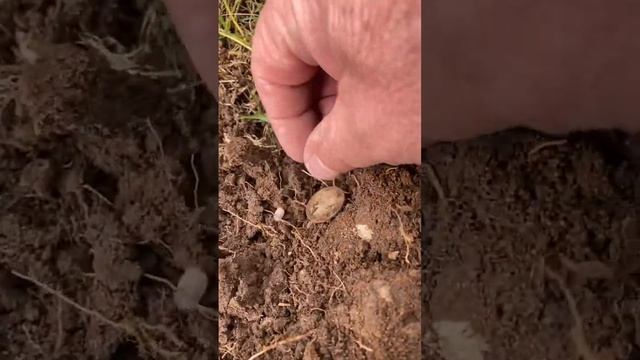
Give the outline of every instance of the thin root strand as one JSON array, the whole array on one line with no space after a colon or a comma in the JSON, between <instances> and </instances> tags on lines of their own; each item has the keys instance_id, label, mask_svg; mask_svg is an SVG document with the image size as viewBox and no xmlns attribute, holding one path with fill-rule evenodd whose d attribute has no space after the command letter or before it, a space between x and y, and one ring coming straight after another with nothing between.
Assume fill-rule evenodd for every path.
<instances>
[{"instance_id":1,"label":"thin root strand","mask_svg":"<svg viewBox=\"0 0 640 360\"><path fill-rule=\"evenodd\" d=\"M251 356L248 360L254 360L270 351L275 349L281 346L299 341L311 335L314 331L311 331L304 334L284 339L276 342L265 347L259 352Z\"/></svg>"}]
</instances>

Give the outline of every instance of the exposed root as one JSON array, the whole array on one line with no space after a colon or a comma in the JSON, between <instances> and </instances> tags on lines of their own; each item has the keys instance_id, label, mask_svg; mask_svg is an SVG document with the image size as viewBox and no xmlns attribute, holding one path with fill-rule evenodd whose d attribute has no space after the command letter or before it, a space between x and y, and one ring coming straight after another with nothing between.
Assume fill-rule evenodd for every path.
<instances>
[{"instance_id":1,"label":"exposed root","mask_svg":"<svg viewBox=\"0 0 640 360\"><path fill-rule=\"evenodd\" d=\"M221 250L226 251L232 255L232 258L235 258L237 254L237 252L223 246L220 246L219 244L218 249Z\"/></svg>"},{"instance_id":2,"label":"exposed root","mask_svg":"<svg viewBox=\"0 0 640 360\"><path fill-rule=\"evenodd\" d=\"M112 208L116 207L112 204L114 203L109 200L97 190L90 185L88 184L84 184L83 183L82 188L90 192L95 195L102 201L108 205Z\"/></svg>"},{"instance_id":3,"label":"exposed root","mask_svg":"<svg viewBox=\"0 0 640 360\"><path fill-rule=\"evenodd\" d=\"M374 352L374 350L373 349L369 347L364 345L362 342L355 338L353 338L353 340L358 346L359 347L364 350L368 352Z\"/></svg>"},{"instance_id":4,"label":"exposed root","mask_svg":"<svg viewBox=\"0 0 640 360\"><path fill-rule=\"evenodd\" d=\"M574 320L574 325L571 331L571 337L578 353L584 360L601 360L592 351L585 336L585 332L582 318L579 313L576 301L562 277L548 267L545 267L545 273L547 277L555 281L558 285L563 293L569 307L570 312Z\"/></svg>"},{"instance_id":5,"label":"exposed root","mask_svg":"<svg viewBox=\"0 0 640 360\"><path fill-rule=\"evenodd\" d=\"M62 300L58 299L57 318L57 336L54 349L54 358L57 357L63 345L64 341L64 330L62 316Z\"/></svg>"},{"instance_id":6,"label":"exposed root","mask_svg":"<svg viewBox=\"0 0 640 360\"><path fill-rule=\"evenodd\" d=\"M29 331L23 323L21 327L24 333L28 343L32 345L37 352L42 355L44 355L45 354L42 348L39 344L34 341Z\"/></svg>"},{"instance_id":7,"label":"exposed root","mask_svg":"<svg viewBox=\"0 0 640 360\"><path fill-rule=\"evenodd\" d=\"M275 236L276 232L272 227L265 225L259 224L261 225L255 224L241 217L235 213L229 210L223 208L219 208L223 211L229 214L248 225L249 225L256 228L260 230L266 235L271 236Z\"/></svg>"},{"instance_id":8,"label":"exposed root","mask_svg":"<svg viewBox=\"0 0 640 360\"><path fill-rule=\"evenodd\" d=\"M143 276L149 279L163 284L169 287L172 291L176 291L177 287L170 281L164 278L145 273Z\"/></svg>"},{"instance_id":9,"label":"exposed root","mask_svg":"<svg viewBox=\"0 0 640 360\"><path fill-rule=\"evenodd\" d=\"M303 240L301 235L296 231L292 233L295 235L293 236L297 238L304 247L308 249L316 261L316 262L319 261L317 256L311 247Z\"/></svg>"},{"instance_id":10,"label":"exposed root","mask_svg":"<svg viewBox=\"0 0 640 360\"><path fill-rule=\"evenodd\" d=\"M347 292L347 290L346 286L343 281L333 269L332 270L332 271L335 277L337 278L341 285L343 291Z\"/></svg>"},{"instance_id":11,"label":"exposed root","mask_svg":"<svg viewBox=\"0 0 640 360\"><path fill-rule=\"evenodd\" d=\"M159 355L165 358L174 358L183 353L178 351L171 351L163 349L157 340L152 339L147 331L152 330L159 332L178 347L183 347L184 343L180 341L174 341L177 339L174 334L168 335L169 331L165 328L161 326L154 326L143 323L141 321L127 322L117 322L110 319L105 316L98 311L86 308L60 292L43 283L38 280L14 270L10 272L15 276L31 283L83 313L88 315L114 328L119 330L136 339L138 343L144 351Z\"/></svg>"},{"instance_id":12,"label":"exposed root","mask_svg":"<svg viewBox=\"0 0 640 360\"><path fill-rule=\"evenodd\" d=\"M199 207L198 200L198 196L199 186L200 180L198 172L195 165L195 153L192 153L190 159L190 163L191 167L195 180L193 191L194 202L194 206L197 210Z\"/></svg>"},{"instance_id":13,"label":"exposed root","mask_svg":"<svg viewBox=\"0 0 640 360\"><path fill-rule=\"evenodd\" d=\"M284 339L276 342L263 348L261 351L251 356L248 360L254 360L270 351L275 349L281 346L299 341L313 334L313 330L304 334Z\"/></svg>"},{"instance_id":14,"label":"exposed root","mask_svg":"<svg viewBox=\"0 0 640 360\"><path fill-rule=\"evenodd\" d=\"M304 174L323 184L325 187L329 187L329 186L325 181L321 180L319 180L315 178L307 171L303 169L304 170L301 170Z\"/></svg>"},{"instance_id":15,"label":"exposed root","mask_svg":"<svg viewBox=\"0 0 640 360\"><path fill-rule=\"evenodd\" d=\"M439 199L446 202L447 198L444 191L440 181L434 169L431 164L427 163L423 163L426 173L427 178L437 194Z\"/></svg>"},{"instance_id":16,"label":"exposed root","mask_svg":"<svg viewBox=\"0 0 640 360\"><path fill-rule=\"evenodd\" d=\"M223 345L220 347L221 355L221 359L226 359L228 355L229 356L234 359L239 358L236 351L237 343L233 343L233 345L229 345L227 344Z\"/></svg>"},{"instance_id":17,"label":"exposed root","mask_svg":"<svg viewBox=\"0 0 640 360\"><path fill-rule=\"evenodd\" d=\"M406 233L405 228L404 230L404 225L398 212L394 209L393 210L397 217L399 222L399 230L402 237L405 243L406 249L405 262L410 265L412 265L411 261L409 259L411 247L414 241L413 237Z\"/></svg>"},{"instance_id":18,"label":"exposed root","mask_svg":"<svg viewBox=\"0 0 640 360\"><path fill-rule=\"evenodd\" d=\"M567 139L561 139L563 140L559 140L549 141L543 142L537 145L528 152L528 157L530 157L536 153L546 148L550 147L554 147L561 146L567 143Z\"/></svg>"},{"instance_id":19,"label":"exposed root","mask_svg":"<svg viewBox=\"0 0 640 360\"><path fill-rule=\"evenodd\" d=\"M156 141L158 145L158 150L160 154L161 158L161 161L164 166L164 170L168 179L170 183L171 181L171 177L166 160L164 148L162 140L159 134L154 126L152 122L149 118L146 118L146 122L149 129L151 133Z\"/></svg>"},{"instance_id":20,"label":"exposed root","mask_svg":"<svg viewBox=\"0 0 640 360\"><path fill-rule=\"evenodd\" d=\"M350 174L350 175L354 180L356 184L356 189L359 190L360 190L360 186L361 187L359 182L357 176L353 174Z\"/></svg>"},{"instance_id":21,"label":"exposed root","mask_svg":"<svg viewBox=\"0 0 640 360\"><path fill-rule=\"evenodd\" d=\"M177 71L155 71L148 67L142 67L134 60L144 49L142 46L127 53L117 53L110 50L106 44L108 43L114 47L121 48L125 48L112 37L100 38L92 34L87 33L82 36L81 43L94 49L105 58L113 70L125 72L131 75L147 77L154 79L170 77L179 77L182 75Z\"/></svg>"},{"instance_id":22,"label":"exposed root","mask_svg":"<svg viewBox=\"0 0 640 360\"><path fill-rule=\"evenodd\" d=\"M206 318L210 320L217 321L218 317L218 314L216 310L202 305L198 305L197 308L201 315ZM177 288L177 286L167 279L146 273L142 275L151 280L161 283L165 285L175 292Z\"/></svg>"},{"instance_id":23,"label":"exposed root","mask_svg":"<svg viewBox=\"0 0 640 360\"><path fill-rule=\"evenodd\" d=\"M307 248L315 260L316 260L317 263L319 260L316 254L313 250L304 240L301 234L299 233L298 228L289 222L285 220L281 220L281 222L287 225L291 228L291 233L293 234L294 238L298 240L305 248Z\"/></svg>"}]
</instances>

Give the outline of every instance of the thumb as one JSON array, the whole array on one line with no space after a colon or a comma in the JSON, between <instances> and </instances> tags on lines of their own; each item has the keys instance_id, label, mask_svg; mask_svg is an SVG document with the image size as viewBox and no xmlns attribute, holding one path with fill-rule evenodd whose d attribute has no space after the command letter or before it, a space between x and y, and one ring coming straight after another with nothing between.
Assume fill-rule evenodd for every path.
<instances>
[{"instance_id":1,"label":"thumb","mask_svg":"<svg viewBox=\"0 0 640 360\"><path fill-rule=\"evenodd\" d=\"M366 128L359 126L353 106L347 104L338 96L332 109L313 130L307 139L304 149L304 160L306 168L314 178L325 180L332 180L341 174L357 168L370 166L375 164L371 153L365 150L370 147L367 144Z\"/></svg>"}]
</instances>

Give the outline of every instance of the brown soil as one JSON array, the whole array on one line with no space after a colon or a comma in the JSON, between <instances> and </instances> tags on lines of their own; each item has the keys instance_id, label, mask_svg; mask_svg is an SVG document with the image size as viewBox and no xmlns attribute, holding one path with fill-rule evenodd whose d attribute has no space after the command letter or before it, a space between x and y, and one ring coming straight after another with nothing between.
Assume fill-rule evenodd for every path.
<instances>
[{"instance_id":1,"label":"brown soil","mask_svg":"<svg viewBox=\"0 0 640 360\"><path fill-rule=\"evenodd\" d=\"M206 359L216 357L216 323L208 309L217 307L213 280L199 312L180 312L173 303L172 288L187 265L200 265L215 280L216 232L210 225L215 223L215 169L215 112L202 86L190 86L196 78L159 1L17 1L0 2L0 243L0 359L128 359L151 358ZM194 198L195 171L198 175L197 202ZM126 58L120 55L142 49Z\"/></svg>"},{"instance_id":2,"label":"brown soil","mask_svg":"<svg viewBox=\"0 0 640 360\"><path fill-rule=\"evenodd\" d=\"M379 168L357 171L336 181L336 185L348 193L345 206L329 223L311 225L305 216L305 204L313 193L325 186L304 173L304 166L291 162L277 146L267 126L240 119L247 96L232 96L221 91L220 184L220 262L219 267L220 343L221 355L226 358L245 359L280 341L286 342L261 356L266 359L418 359L420 355L420 206L419 175L415 168ZM371 240L364 240L357 235L356 224L368 226L373 233ZM274 222L273 213L279 206L285 210L284 222ZM246 86L251 79L238 77L238 87ZM221 63L230 60L223 50L220 56Z\"/></svg>"},{"instance_id":3,"label":"brown soil","mask_svg":"<svg viewBox=\"0 0 640 360\"><path fill-rule=\"evenodd\" d=\"M440 198L430 182L425 189L426 218L429 240L424 287L430 328L425 335L425 352L435 359L459 360L476 359L611 359L634 360L640 357L640 316L639 285L640 228L637 220L640 202L638 172L616 148L607 136L581 134L570 137L566 143L557 143L530 153L539 144L553 140L529 132L512 131L464 143L438 145L428 150L428 160L437 174L446 199Z\"/></svg>"}]
</instances>

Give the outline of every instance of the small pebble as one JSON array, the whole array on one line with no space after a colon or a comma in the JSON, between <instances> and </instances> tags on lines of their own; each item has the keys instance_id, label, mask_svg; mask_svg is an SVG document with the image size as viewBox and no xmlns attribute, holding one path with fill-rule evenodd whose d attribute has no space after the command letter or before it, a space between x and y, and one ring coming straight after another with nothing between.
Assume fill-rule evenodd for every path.
<instances>
[{"instance_id":1,"label":"small pebble","mask_svg":"<svg viewBox=\"0 0 640 360\"><path fill-rule=\"evenodd\" d=\"M399 255L399 251L391 251L393 252L389 252L387 255L389 259L394 261L397 260L397 259Z\"/></svg>"},{"instance_id":2,"label":"small pebble","mask_svg":"<svg viewBox=\"0 0 640 360\"><path fill-rule=\"evenodd\" d=\"M284 217L285 211L283 208L279 207L275 210L273 217L275 221L282 221L283 217Z\"/></svg>"},{"instance_id":3,"label":"small pebble","mask_svg":"<svg viewBox=\"0 0 640 360\"><path fill-rule=\"evenodd\" d=\"M356 224L356 231L359 237L364 240L367 241L371 241L373 237L373 232L368 225L364 224Z\"/></svg>"},{"instance_id":4,"label":"small pebble","mask_svg":"<svg viewBox=\"0 0 640 360\"><path fill-rule=\"evenodd\" d=\"M177 307L181 310L191 310L197 308L198 305L208 286L208 277L199 267L190 267L185 270L178 283L174 296L174 301Z\"/></svg>"}]
</instances>

